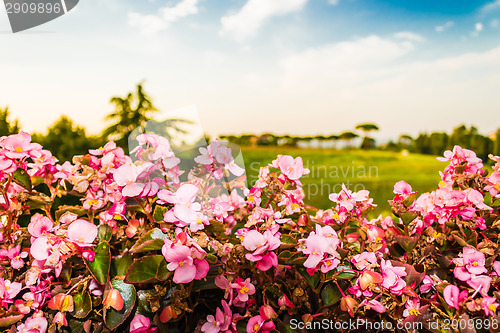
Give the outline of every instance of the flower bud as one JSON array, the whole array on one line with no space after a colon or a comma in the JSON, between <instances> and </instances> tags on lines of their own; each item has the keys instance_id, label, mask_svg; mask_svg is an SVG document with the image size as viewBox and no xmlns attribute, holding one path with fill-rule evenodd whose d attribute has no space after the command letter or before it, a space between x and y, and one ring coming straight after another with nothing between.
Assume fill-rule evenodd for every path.
<instances>
[{"instance_id":1,"label":"flower bud","mask_svg":"<svg viewBox=\"0 0 500 333\"><path fill-rule=\"evenodd\" d=\"M369 270L365 270L360 276L358 280L360 286L362 290L366 290L368 288L372 285L382 283L383 279L382 275L376 272L371 271Z\"/></svg>"},{"instance_id":2,"label":"flower bud","mask_svg":"<svg viewBox=\"0 0 500 333\"><path fill-rule=\"evenodd\" d=\"M302 320L305 324L310 323L313 321L314 317L310 314L305 314L302 316Z\"/></svg>"},{"instance_id":3,"label":"flower bud","mask_svg":"<svg viewBox=\"0 0 500 333\"><path fill-rule=\"evenodd\" d=\"M294 306L293 304L284 293L278 300L278 305L281 307L285 306L286 307L293 308Z\"/></svg>"},{"instance_id":4,"label":"flower bud","mask_svg":"<svg viewBox=\"0 0 500 333\"><path fill-rule=\"evenodd\" d=\"M264 320L272 320L276 318L277 316L276 312L274 310L271 306L267 305L264 305L259 309L259 313L262 318L264 318Z\"/></svg>"},{"instance_id":5,"label":"flower bud","mask_svg":"<svg viewBox=\"0 0 500 333\"><path fill-rule=\"evenodd\" d=\"M347 311L351 317L354 317L354 313L355 313L359 304L355 299L350 296L346 296L342 297L340 305L341 305L341 309L344 311Z\"/></svg>"},{"instance_id":6,"label":"flower bud","mask_svg":"<svg viewBox=\"0 0 500 333\"><path fill-rule=\"evenodd\" d=\"M95 252L92 250L86 250L82 251L82 257L87 260L91 262L95 259Z\"/></svg>"},{"instance_id":7,"label":"flower bud","mask_svg":"<svg viewBox=\"0 0 500 333\"><path fill-rule=\"evenodd\" d=\"M62 293L60 293L51 298L48 304L48 306L50 309L62 312L70 312L74 310L74 305L73 298L71 295L67 295Z\"/></svg>"},{"instance_id":8,"label":"flower bud","mask_svg":"<svg viewBox=\"0 0 500 333\"><path fill-rule=\"evenodd\" d=\"M357 241L360 236L358 232L352 232L354 233L350 233L346 235L346 238L348 243L352 243L356 241Z\"/></svg>"},{"instance_id":9,"label":"flower bud","mask_svg":"<svg viewBox=\"0 0 500 333\"><path fill-rule=\"evenodd\" d=\"M163 323L165 323L171 320L172 319L177 317L177 313L176 312L172 307L170 304L169 306L165 307L161 313L160 316L160 321Z\"/></svg>"},{"instance_id":10,"label":"flower bud","mask_svg":"<svg viewBox=\"0 0 500 333\"><path fill-rule=\"evenodd\" d=\"M307 214L303 214L299 216L297 223L299 226L303 227L308 225L308 216Z\"/></svg>"},{"instance_id":11,"label":"flower bud","mask_svg":"<svg viewBox=\"0 0 500 333\"><path fill-rule=\"evenodd\" d=\"M103 302L103 305L114 308L116 311L120 311L123 309L124 303L123 297L121 296L120 292L116 289L111 289L106 295Z\"/></svg>"},{"instance_id":12,"label":"flower bud","mask_svg":"<svg viewBox=\"0 0 500 333\"><path fill-rule=\"evenodd\" d=\"M64 313L60 312L57 312L57 313L54 317L53 321L54 323L59 324L63 326L67 326L68 324L67 320Z\"/></svg>"}]
</instances>

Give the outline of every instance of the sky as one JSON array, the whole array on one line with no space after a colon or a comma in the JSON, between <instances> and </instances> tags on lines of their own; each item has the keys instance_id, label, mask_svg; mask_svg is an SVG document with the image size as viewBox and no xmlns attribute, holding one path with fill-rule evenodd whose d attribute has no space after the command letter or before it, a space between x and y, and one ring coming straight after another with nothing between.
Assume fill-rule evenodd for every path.
<instances>
[{"instance_id":1,"label":"sky","mask_svg":"<svg viewBox=\"0 0 500 333\"><path fill-rule=\"evenodd\" d=\"M114 109L109 101L112 96L123 96L144 79L144 87L158 109L165 112L195 105L204 130L210 135L272 132L297 135L335 134L352 129L359 123L374 122L381 128L379 136L396 138L403 133L413 135L425 131L450 131L459 124L474 125L485 135L500 127L500 0L404 0L142 0L82 0L72 11L52 21L24 32L12 34L4 6L0 6L0 107L8 105L12 118L17 118L25 131L42 133L63 114L96 135L108 125L104 117Z\"/></svg>"}]
</instances>

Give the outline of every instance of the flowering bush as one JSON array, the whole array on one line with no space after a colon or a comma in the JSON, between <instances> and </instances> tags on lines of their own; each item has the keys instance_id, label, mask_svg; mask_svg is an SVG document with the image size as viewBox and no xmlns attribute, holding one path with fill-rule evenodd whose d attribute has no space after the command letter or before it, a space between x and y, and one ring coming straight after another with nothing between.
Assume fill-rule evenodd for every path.
<instances>
[{"instance_id":1,"label":"flowering bush","mask_svg":"<svg viewBox=\"0 0 500 333\"><path fill-rule=\"evenodd\" d=\"M498 317L500 276L499 239L500 157L491 156L495 163L491 175L472 151L456 147L441 159L449 163L441 175L442 180L435 191L418 195L404 180L394 185L393 216L366 218L375 206L366 190L354 193L344 187L340 193L331 194L332 209L318 210L305 204L300 178L308 173L300 158L280 155L268 166L261 169L258 180L250 190L244 187L244 170L234 162L231 149L215 140L195 158L196 166L185 173L166 139L152 134L142 134L137 138L139 145L128 156L112 142L60 166L50 152L31 142L30 134L22 133L0 138L0 242L0 327L13 332L88 332L111 331L150 332L155 331L248 332L295 331L291 321L299 319L304 327L325 319L337 322L348 321L351 317L368 321L398 324L421 322L424 329L435 332L452 329L431 324L453 320L482 320L493 328Z\"/></svg>"}]
</instances>

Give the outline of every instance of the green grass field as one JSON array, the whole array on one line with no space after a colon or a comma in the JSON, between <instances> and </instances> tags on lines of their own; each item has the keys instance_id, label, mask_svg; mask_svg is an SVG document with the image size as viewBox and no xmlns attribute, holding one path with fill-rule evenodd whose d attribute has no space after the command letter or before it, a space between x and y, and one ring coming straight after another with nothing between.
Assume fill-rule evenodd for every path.
<instances>
[{"instance_id":1,"label":"green grass field","mask_svg":"<svg viewBox=\"0 0 500 333\"><path fill-rule=\"evenodd\" d=\"M306 203L323 209L331 207L332 203L328 198L328 194L341 191L341 184L345 183L349 189L356 191L363 189L370 190L370 195L378 206L374 213L390 213L390 207L387 201L393 198L393 187L396 182L404 180L410 184L413 189L421 193L436 189L440 180L439 171L444 169L447 164L436 160L434 156L414 154L404 155L400 153L381 151L367 151L355 150L349 151L326 149L305 149L278 147L241 147L250 186L256 181L260 167L268 164L279 154L284 154L303 157L304 165L310 169L311 173L302 178L306 195Z\"/></svg>"}]
</instances>

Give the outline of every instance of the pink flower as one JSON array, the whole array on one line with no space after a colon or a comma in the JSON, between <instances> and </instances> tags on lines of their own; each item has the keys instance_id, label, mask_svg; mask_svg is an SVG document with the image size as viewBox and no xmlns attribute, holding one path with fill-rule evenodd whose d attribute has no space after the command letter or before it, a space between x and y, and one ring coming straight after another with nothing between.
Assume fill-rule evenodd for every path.
<instances>
[{"instance_id":1,"label":"pink flower","mask_svg":"<svg viewBox=\"0 0 500 333\"><path fill-rule=\"evenodd\" d=\"M305 267L311 269L315 268L325 259L330 260L341 257L336 251L336 249L340 242L335 231L329 226L322 227L317 223L315 231L312 231L306 239L301 239L300 241L305 243L305 248L300 248L298 249L308 256L307 260L303 263ZM323 269L328 271L328 262ZM331 261L331 264L338 264L337 261Z\"/></svg>"},{"instance_id":2,"label":"pink flower","mask_svg":"<svg viewBox=\"0 0 500 333\"><path fill-rule=\"evenodd\" d=\"M493 264L493 268L495 273L496 273L496 275L500 276L500 261L495 261Z\"/></svg>"},{"instance_id":3,"label":"pink flower","mask_svg":"<svg viewBox=\"0 0 500 333\"><path fill-rule=\"evenodd\" d=\"M23 323L18 323L17 330L17 332L24 333L45 333L47 329L48 323L46 318L44 317L30 317Z\"/></svg>"},{"instance_id":4,"label":"pink flower","mask_svg":"<svg viewBox=\"0 0 500 333\"><path fill-rule=\"evenodd\" d=\"M231 301L233 297L232 298L233 292L233 288L232 290L231 285L228 279L222 275L218 275L215 279L215 281L214 281L216 286L224 290L225 292L224 298L228 298Z\"/></svg>"},{"instance_id":5,"label":"pink flower","mask_svg":"<svg viewBox=\"0 0 500 333\"><path fill-rule=\"evenodd\" d=\"M145 163L138 166L130 162L123 165L114 171L113 175L114 179L118 185L123 187L122 190L122 195L125 197L131 197L140 196L144 191L148 192L147 195L151 194L150 192L154 192L155 195L159 188L158 184L155 185L155 189L145 186L151 183L141 183L137 182L140 175L153 165L150 163Z\"/></svg>"},{"instance_id":6,"label":"pink flower","mask_svg":"<svg viewBox=\"0 0 500 333\"><path fill-rule=\"evenodd\" d=\"M32 243L30 248L30 252L33 257L37 260L45 260L49 257L51 250L52 246L49 245L47 236L42 236L37 238Z\"/></svg>"},{"instance_id":7,"label":"pink flower","mask_svg":"<svg viewBox=\"0 0 500 333\"><path fill-rule=\"evenodd\" d=\"M408 299L405 305L405 309L403 312L403 316L405 317L412 316L416 316L420 315L420 310L419 312L420 306L419 299L417 298L411 298L409 299Z\"/></svg>"},{"instance_id":8,"label":"pink flower","mask_svg":"<svg viewBox=\"0 0 500 333\"><path fill-rule=\"evenodd\" d=\"M492 278L489 276L483 275L479 275L481 276L472 276L470 280L467 281L467 284L472 287L475 291L480 293L483 297L487 295L491 285Z\"/></svg>"},{"instance_id":9,"label":"pink flower","mask_svg":"<svg viewBox=\"0 0 500 333\"><path fill-rule=\"evenodd\" d=\"M277 159L272 162L271 166L280 169L283 175L287 177L287 179L294 181L298 181L300 177L309 173L309 169L303 168L303 162L301 157L294 158L288 155L278 155Z\"/></svg>"},{"instance_id":10,"label":"pink flower","mask_svg":"<svg viewBox=\"0 0 500 333\"><path fill-rule=\"evenodd\" d=\"M21 252L21 249L19 245L16 246L8 251L8 257L11 261L11 267L15 269L19 269L24 266L24 262L21 258L25 258L29 255L28 254L27 252Z\"/></svg>"},{"instance_id":11,"label":"pink flower","mask_svg":"<svg viewBox=\"0 0 500 333\"><path fill-rule=\"evenodd\" d=\"M21 283L17 282L12 282L8 280L4 280L3 278L0 278L0 305L2 300L3 301L8 303L12 303L13 298L17 296L17 294L21 291L22 285Z\"/></svg>"},{"instance_id":12,"label":"pink flower","mask_svg":"<svg viewBox=\"0 0 500 333\"><path fill-rule=\"evenodd\" d=\"M168 262L167 269L174 272L173 282L178 283L188 283L195 279L201 279L207 275L209 268L208 262L205 259L193 258L193 253L199 253L199 250L192 249L185 245L174 243L166 238L163 248L162 246L162 253Z\"/></svg>"},{"instance_id":13,"label":"pink flower","mask_svg":"<svg viewBox=\"0 0 500 333\"><path fill-rule=\"evenodd\" d=\"M253 253L248 253L244 256L251 262L257 262L257 268L263 271L266 271L272 267L278 267L278 261L275 253L271 252L279 247L281 243L280 238L281 235L278 231L280 226L275 225L262 234L256 230L251 230L245 233L242 245L249 251L253 251Z\"/></svg>"},{"instance_id":14,"label":"pink flower","mask_svg":"<svg viewBox=\"0 0 500 333\"><path fill-rule=\"evenodd\" d=\"M216 313L215 318L212 314L207 316L207 322L201 327L201 331L207 333L217 333L221 331L226 332L229 328L232 323L232 313L226 301L222 300L222 304L224 311L219 308L216 309Z\"/></svg>"},{"instance_id":15,"label":"pink flower","mask_svg":"<svg viewBox=\"0 0 500 333\"><path fill-rule=\"evenodd\" d=\"M457 286L453 285L449 284L451 285L446 286L443 291L443 297L450 308L454 308L458 310L459 308L459 303L460 303L468 297L468 292L465 290L461 292L460 291L460 290Z\"/></svg>"},{"instance_id":16,"label":"pink flower","mask_svg":"<svg viewBox=\"0 0 500 333\"><path fill-rule=\"evenodd\" d=\"M247 296L255 294L255 289L254 285L250 282L250 277L245 280L241 278L237 278L235 282L231 284L231 288L236 289L236 299L237 299L241 302L247 302L249 298L250 297Z\"/></svg>"},{"instance_id":17,"label":"pink flower","mask_svg":"<svg viewBox=\"0 0 500 333\"><path fill-rule=\"evenodd\" d=\"M175 204L172 210L165 213L164 220L167 222L176 223L176 225L183 226L189 225L197 221L198 217L197 212L201 210L201 205L195 201L199 190L197 186L190 184L184 184L179 187L175 193L173 193L168 190L163 190L159 191L158 196L161 201ZM182 224L178 224L178 220L182 222Z\"/></svg>"},{"instance_id":18,"label":"pink flower","mask_svg":"<svg viewBox=\"0 0 500 333\"><path fill-rule=\"evenodd\" d=\"M254 333L258 332L267 333L275 329L275 324L271 321L265 321L265 320L260 314L249 319L246 329L248 333Z\"/></svg>"},{"instance_id":19,"label":"pink flower","mask_svg":"<svg viewBox=\"0 0 500 333\"><path fill-rule=\"evenodd\" d=\"M465 247L463 250L463 254L462 258L457 258L453 260L457 266L454 270L454 274L456 278L462 281L468 281L472 275L478 275L483 273L487 273L487 269L485 267L485 257L483 253L476 250L470 247Z\"/></svg>"},{"instance_id":20,"label":"pink flower","mask_svg":"<svg viewBox=\"0 0 500 333\"><path fill-rule=\"evenodd\" d=\"M48 232L52 231L53 226L53 222L48 218L38 213L36 213L36 214L32 216L30 223L28 225L28 232L34 237L39 237Z\"/></svg>"},{"instance_id":21,"label":"pink flower","mask_svg":"<svg viewBox=\"0 0 500 333\"><path fill-rule=\"evenodd\" d=\"M68 239L76 244L81 247L92 246L93 242L97 236L98 232L98 228L94 224L81 219L78 219L71 223L69 227L68 226L68 231L67 235Z\"/></svg>"},{"instance_id":22,"label":"pink flower","mask_svg":"<svg viewBox=\"0 0 500 333\"><path fill-rule=\"evenodd\" d=\"M426 274L420 286L420 292L423 293L427 293L431 290L434 285L434 281L427 275Z\"/></svg>"},{"instance_id":23,"label":"pink flower","mask_svg":"<svg viewBox=\"0 0 500 333\"><path fill-rule=\"evenodd\" d=\"M410 185L404 181L398 181L394 186L394 192L395 194L399 194L405 196L409 196L411 193L412 195L412 189Z\"/></svg>"},{"instance_id":24,"label":"pink flower","mask_svg":"<svg viewBox=\"0 0 500 333\"><path fill-rule=\"evenodd\" d=\"M386 310L385 306L383 304L378 301L374 299L372 300L364 299L360 304L360 306L364 306L366 310L367 309L372 309L377 312L380 313L384 313Z\"/></svg>"},{"instance_id":25,"label":"pink flower","mask_svg":"<svg viewBox=\"0 0 500 333\"><path fill-rule=\"evenodd\" d=\"M400 278L407 275L404 267L393 267L390 261L388 260L381 259L381 271L383 278L382 285L396 295L401 295L403 289L406 285L406 282Z\"/></svg>"},{"instance_id":26,"label":"pink flower","mask_svg":"<svg viewBox=\"0 0 500 333\"><path fill-rule=\"evenodd\" d=\"M130 333L147 333L155 331L158 328L151 328L151 323L149 318L145 316L138 314L132 319L132 320L130 324Z\"/></svg>"},{"instance_id":27,"label":"pink flower","mask_svg":"<svg viewBox=\"0 0 500 333\"><path fill-rule=\"evenodd\" d=\"M482 301L481 305L483 306L485 313L486 316L490 316L488 315L494 316L496 311L496 310L500 304L496 302L496 297L491 297L485 296Z\"/></svg>"},{"instance_id":28,"label":"pink flower","mask_svg":"<svg viewBox=\"0 0 500 333\"><path fill-rule=\"evenodd\" d=\"M358 270L363 270L372 267L376 266L377 262L377 258L375 253L373 252L363 252L363 253L355 255L351 261L355 266Z\"/></svg>"},{"instance_id":29,"label":"pink flower","mask_svg":"<svg viewBox=\"0 0 500 333\"><path fill-rule=\"evenodd\" d=\"M30 156L31 151L36 150L41 150L42 147L36 143L31 143L31 135L23 131L15 135L11 135L4 139L2 143L3 147L6 150L2 153L7 157L15 159L19 159Z\"/></svg>"}]
</instances>

